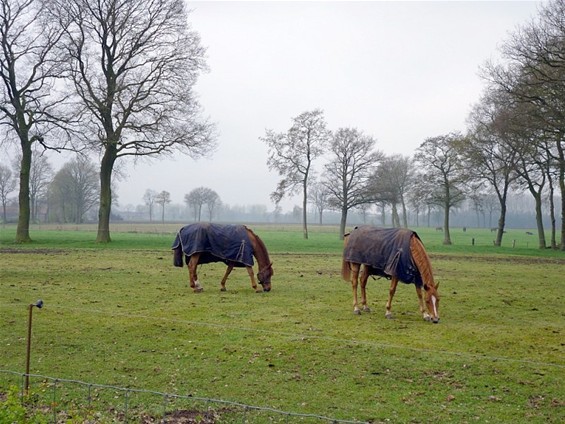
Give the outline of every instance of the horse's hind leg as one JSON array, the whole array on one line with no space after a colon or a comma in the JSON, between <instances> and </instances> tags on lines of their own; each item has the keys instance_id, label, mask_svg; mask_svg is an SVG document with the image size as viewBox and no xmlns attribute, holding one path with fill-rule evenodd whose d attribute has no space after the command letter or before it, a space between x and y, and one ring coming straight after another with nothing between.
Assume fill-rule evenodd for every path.
<instances>
[{"instance_id":1,"label":"horse's hind leg","mask_svg":"<svg viewBox=\"0 0 565 424\"><path fill-rule=\"evenodd\" d=\"M392 319L393 315L391 311L392 300L396 291L397 286L398 284L398 280L396 277L392 277L390 286L389 291L389 295L388 300L386 304L386 308L385 317L388 319Z\"/></svg>"},{"instance_id":2,"label":"horse's hind leg","mask_svg":"<svg viewBox=\"0 0 565 424\"><path fill-rule=\"evenodd\" d=\"M227 290L225 286L227 279L234 267L234 265L230 263L229 263L227 267L226 271L221 281L221 291L225 291Z\"/></svg>"},{"instance_id":3,"label":"horse's hind leg","mask_svg":"<svg viewBox=\"0 0 565 424\"><path fill-rule=\"evenodd\" d=\"M355 314L359 315L361 312L358 307L357 288L358 284L358 280L360 268L360 264L350 263L349 265L351 269L351 281L353 296L353 302L354 314Z\"/></svg>"},{"instance_id":4,"label":"horse's hind leg","mask_svg":"<svg viewBox=\"0 0 565 424\"><path fill-rule=\"evenodd\" d=\"M369 276L369 269L370 268L365 265L363 265L361 269L361 279L360 283L361 289L361 297L362 311L365 312L371 312L370 308L367 305L366 287Z\"/></svg>"},{"instance_id":5,"label":"horse's hind leg","mask_svg":"<svg viewBox=\"0 0 565 424\"><path fill-rule=\"evenodd\" d=\"M190 287L192 288L194 292L200 292L204 290L200 285L198 281L197 273L196 271L199 259L199 255L194 253L190 258L188 262L188 267Z\"/></svg>"}]
</instances>

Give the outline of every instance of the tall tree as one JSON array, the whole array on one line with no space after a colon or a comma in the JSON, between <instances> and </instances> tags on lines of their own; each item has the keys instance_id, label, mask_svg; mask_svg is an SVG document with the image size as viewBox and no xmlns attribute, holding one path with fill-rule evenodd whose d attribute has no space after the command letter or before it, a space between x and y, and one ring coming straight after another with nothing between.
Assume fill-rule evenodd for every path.
<instances>
[{"instance_id":1,"label":"tall tree","mask_svg":"<svg viewBox=\"0 0 565 424\"><path fill-rule=\"evenodd\" d=\"M550 151L554 165L558 171L558 180L561 193L561 249L565 251L565 0L550 0L542 5L538 16L516 30L502 46L501 50L506 63L502 64L490 63L486 65L484 75L487 80L512 96L514 102L530 105L528 124L546 133L544 139L552 141L553 147Z\"/></svg>"},{"instance_id":2,"label":"tall tree","mask_svg":"<svg viewBox=\"0 0 565 424\"><path fill-rule=\"evenodd\" d=\"M321 110L317 109L309 112L305 112L294 118L292 127L285 133L277 133L268 129L265 136L260 139L267 144L269 153L267 164L270 170L276 170L282 178L279 182L275 191L270 195L277 205L286 194L293 194L302 191L302 213L303 237L308 240L307 217L308 187L310 179L314 176L312 165L315 160L323 155L325 147L329 141L330 133L327 129L325 119Z\"/></svg>"},{"instance_id":3,"label":"tall tree","mask_svg":"<svg viewBox=\"0 0 565 424\"><path fill-rule=\"evenodd\" d=\"M460 134L452 133L450 134L427 138L418 148L415 155L415 161L419 163L420 168L423 173L423 177L432 190L429 196L430 201L437 205L442 207L444 211L444 220L443 225L444 237L443 244L448 245L452 244L449 227L450 213L451 208L461 203L465 198L464 184L457 145L463 139Z\"/></svg>"},{"instance_id":4,"label":"tall tree","mask_svg":"<svg viewBox=\"0 0 565 424\"><path fill-rule=\"evenodd\" d=\"M165 205L171 203L171 197L169 192L164 190L163 189L155 198L155 202L161 206L162 214L162 223L164 223L165 219Z\"/></svg>"},{"instance_id":5,"label":"tall tree","mask_svg":"<svg viewBox=\"0 0 565 424\"><path fill-rule=\"evenodd\" d=\"M144 194L143 199L145 203L148 207L149 217L150 223L153 219L153 208L157 196L157 192L151 189L147 189Z\"/></svg>"},{"instance_id":6,"label":"tall tree","mask_svg":"<svg viewBox=\"0 0 565 424\"><path fill-rule=\"evenodd\" d=\"M465 163L466 175L470 182L484 182L494 189L500 208L495 245L501 247L506 221L507 200L510 189L518 177L516 170L518 159L517 151L514 147L515 132L513 123L519 118L509 106L508 96L496 90L486 92L479 103L474 106L468 120L470 130L468 136L461 140L459 153Z\"/></svg>"},{"instance_id":7,"label":"tall tree","mask_svg":"<svg viewBox=\"0 0 565 424\"><path fill-rule=\"evenodd\" d=\"M189 28L186 4L183 0L103 0L94 2L87 0L48 0L51 11L60 22L71 22L64 39L68 66L67 72L78 97L76 110L81 117L85 143L100 154L100 200L99 204L97 242L111 242L109 223L112 200L111 181L116 161L125 157L149 156L182 151L194 158L207 154L214 145L213 127L200 117L200 109L193 91L199 73L205 69L204 53L198 34Z\"/></svg>"},{"instance_id":8,"label":"tall tree","mask_svg":"<svg viewBox=\"0 0 565 424\"><path fill-rule=\"evenodd\" d=\"M63 148L66 138L61 134L50 139L49 134L62 125L64 121L55 111L64 99L58 94L56 80L62 75L61 62L55 53L55 46L59 43L63 28L58 24L47 22L44 18L49 8L40 0L2 0L0 7L0 124L3 130L14 134L21 151L21 161L19 167L19 213L15 241L19 243L31 242L29 227L31 215L30 198L30 174L33 146L40 143L43 148Z\"/></svg>"},{"instance_id":9,"label":"tall tree","mask_svg":"<svg viewBox=\"0 0 565 424\"><path fill-rule=\"evenodd\" d=\"M376 141L371 137L354 128L341 128L334 133L330 150L333 155L325 166L324 183L330 194L330 204L341 211L340 228L340 240L344 237L347 220L348 211L362 204L375 202L374 193L370 188L370 179L378 163L382 158L382 153L375 150Z\"/></svg>"}]
</instances>

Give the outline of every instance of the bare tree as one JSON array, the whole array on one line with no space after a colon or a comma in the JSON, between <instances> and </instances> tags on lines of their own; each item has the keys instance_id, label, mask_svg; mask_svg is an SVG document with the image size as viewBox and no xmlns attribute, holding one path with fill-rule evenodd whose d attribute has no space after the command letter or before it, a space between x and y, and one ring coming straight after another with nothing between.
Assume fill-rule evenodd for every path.
<instances>
[{"instance_id":1,"label":"bare tree","mask_svg":"<svg viewBox=\"0 0 565 424\"><path fill-rule=\"evenodd\" d=\"M432 189L429 195L429 199L436 205L443 207L444 213L444 220L443 224L444 238L443 244L448 245L452 244L450 236L449 225L450 212L451 208L461 203L465 198L464 188L459 158L457 154L457 143L461 141L462 137L460 134L451 133L451 134L428 138L419 146L415 155L415 160L419 163L420 167L423 171L423 177L427 183Z\"/></svg>"},{"instance_id":2,"label":"bare tree","mask_svg":"<svg viewBox=\"0 0 565 424\"><path fill-rule=\"evenodd\" d=\"M565 0L553 0L543 4L537 17L515 31L502 47L503 59L507 62L503 65L488 63L485 67L484 75L487 80L509 94L514 102L530 105L528 124L545 133L543 142L551 141L553 146L548 152L552 155L551 159L558 172L558 180L561 193L561 249L565 251L565 86L564 82L565 70Z\"/></svg>"},{"instance_id":3,"label":"bare tree","mask_svg":"<svg viewBox=\"0 0 565 424\"><path fill-rule=\"evenodd\" d=\"M508 192L518 177L516 170L518 159L517 151L513 146L514 133L512 126L517 117L509 106L508 96L495 90L486 93L478 104L474 106L468 120L470 129L468 137L464 138L459 145L461 157L465 162L465 168L467 177L470 182L485 182L495 191L499 204L499 214L495 246L501 246L505 228Z\"/></svg>"},{"instance_id":4,"label":"bare tree","mask_svg":"<svg viewBox=\"0 0 565 424\"><path fill-rule=\"evenodd\" d=\"M194 189L189 193L185 195L185 201L189 207L193 209L195 221L201 221L202 209L205 205L207 206L209 219L211 222L215 208L221 203L219 195L212 189L205 187L199 187Z\"/></svg>"},{"instance_id":5,"label":"bare tree","mask_svg":"<svg viewBox=\"0 0 565 424\"><path fill-rule=\"evenodd\" d=\"M169 192L164 190L157 194L155 198L155 203L161 206L162 218L162 223L164 223L165 217L165 205L171 203L171 197Z\"/></svg>"},{"instance_id":6,"label":"bare tree","mask_svg":"<svg viewBox=\"0 0 565 424\"><path fill-rule=\"evenodd\" d=\"M149 217L150 223L153 219L153 207L155 203L157 195L157 192L151 189L147 189L144 194L143 199L145 203L148 207L149 213Z\"/></svg>"},{"instance_id":7,"label":"bare tree","mask_svg":"<svg viewBox=\"0 0 565 424\"><path fill-rule=\"evenodd\" d=\"M31 242L29 227L31 217L30 196L30 172L32 161L32 149L34 145L41 144L43 148L63 148L65 139L61 134L50 139L48 135L65 123L56 111L63 99L58 93L55 81L62 75L61 62L55 54L55 46L59 43L63 30L58 24L49 23L44 19L48 8L41 0L2 0L0 7L0 126L9 135L6 139L14 139L18 141L21 151L21 162L19 166L19 214L15 241L20 243Z\"/></svg>"},{"instance_id":8,"label":"bare tree","mask_svg":"<svg viewBox=\"0 0 565 424\"><path fill-rule=\"evenodd\" d=\"M328 207L329 203L329 197L330 193L326 186L319 182L315 182L309 191L309 199L315 207L317 211L319 219L319 225L322 225L323 221L323 214L324 210Z\"/></svg>"},{"instance_id":9,"label":"bare tree","mask_svg":"<svg viewBox=\"0 0 565 424\"><path fill-rule=\"evenodd\" d=\"M150 156L182 151L195 158L209 153L214 145L213 127L199 117L200 109L193 91L199 73L205 69L204 52L198 34L189 28L187 7L183 0L109 0L94 2L86 0L49 0L53 14L61 22L71 22L64 39L69 66L67 72L78 96L77 113L81 116L86 145L100 153L100 197L97 242L111 242L109 224L112 200L111 180L116 161L125 157Z\"/></svg>"},{"instance_id":10,"label":"bare tree","mask_svg":"<svg viewBox=\"0 0 565 424\"><path fill-rule=\"evenodd\" d=\"M340 240L344 237L348 211L362 204L375 202L374 196L370 189L370 178L383 154L374 150L376 142L372 137L364 135L361 131L353 128L341 128L334 134L330 149L333 156L325 166L324 183L330 193L330 204L341 211L340 230Z\"/></svg>"},{"instance_id":11,"label":"bare tree","mask_svg":"<svg viewBox=\"0 0 565 424\"><path fill-rule=\"evenodd\" d=\"M401 206L403 219L402 226L406 228L408 226L407 217L406 199L413 173L411 158L400 155L392 155L383 157L376 170L372 187L375 191L374 196L382 201L391 205L392 210L393 226L400 227L401 225L397 205Z\"/></svg>"},{"instance_id":12,"label":"bare tree","mask_svg":"<svg viewBox=\"0 0 565 424\"><path fill-rule=\"evenodd\" d=\"M99 194L98 177L95 164L91 162L88 158L79 154L76 158L66 163L55 175L50 187L50 213L57 218L58 222L65 222L82 223L87 212L91 210L96 204Z\"/></svg>"},{"instance_id":13,"label":"bare tree","mask_svg":"<svg viewBox=\"0 0 565 424\"><path fill-rule=\"evenodd\" d=\"M206 194L206 205L208 213L208 218L211 223L215 209L222 204L219 196L214 190L208 188L208 192Z\"/></svg>"},{"instance_id":14,"label":"bare tree","mask_svg":"<svg viewBox=\"0 0 565 424\"><path fill-rule=\"evenodd\" d=\"M279 182L275 191L271 194L271 198L277 203L287 194L293 194L302 191L302 221L304 238L308 239L307 218L308 184L313 175L312 163L324 153L324 148L328 142L330 134L326 127L326 123L322 111L318 109L310 112L305 112L294 118L292 127L285 133L276 133L268 129L265 136L260 139L267 144L269 151L267 164L270 170L276 170L282 178Z\"/></svg>"},{"instance_id":15,"label":"bare tree","mask_svg":"<svg viewBox=\"0 0 565 424\"><path fill-rule=\"evenodd\" d=\"M16 179L12 177L12 172L9 167L0 164L0 200L2 204L3 213L2 215L3 217L2 222L5 223L7 222L7 213L6 211L8 198L9 194L15 190L16 186Z\"/></svg>"}]
</instances>

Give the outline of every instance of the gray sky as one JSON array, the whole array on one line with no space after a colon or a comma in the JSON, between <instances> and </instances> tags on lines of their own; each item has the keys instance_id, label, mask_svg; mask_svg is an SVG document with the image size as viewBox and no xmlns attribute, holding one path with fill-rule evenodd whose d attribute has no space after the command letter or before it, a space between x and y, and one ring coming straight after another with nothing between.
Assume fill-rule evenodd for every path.
<instances>
[{"instance_id":1,"label":"gray sky","mask_svg":"<svg viewBox=\"0 0 565 424\"><path fill-rule=\"evenodd\" d=\"M378 149L388 154L398 153L409 155L427 138L455 131L465 131L465 121L473 103L478 100L484 85L478 75L479 66L498 55L497 48L518 25L536 15L540 1L372 1L250 2L189 1L191 27L200 33L210 71L202 75L195 87L206 116L216 123L219 133L219 147L211 158L195 161L182 155L127 166L127 179L119 183L120 206L143 203L142 196L147 189L170 191L173 203L183 203L185 194L202 185L216 191L224 203L231 205L263 204L273 210L269 196L276 186L279 176L266 168L267 149L259 139L269 129L284 133L291 125L291 119L303 112L319 108L324 111L329 128L354 127L375 138ZM285 211L302 202L298 196L281 202Z\"/></svg>"}]
</instances>

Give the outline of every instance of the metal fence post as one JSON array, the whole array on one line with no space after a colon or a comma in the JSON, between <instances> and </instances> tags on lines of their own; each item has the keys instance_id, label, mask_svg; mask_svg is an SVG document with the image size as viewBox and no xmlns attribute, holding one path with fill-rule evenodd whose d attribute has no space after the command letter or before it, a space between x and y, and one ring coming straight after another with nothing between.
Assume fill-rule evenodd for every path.
<instances>
[{"instance_id":1,"label":"metal fence post","mask_svg":"<svg viewBox=\"0 0 565 424\"><path fill-rule=\"evenodd\" d=\"M29 392L29 385L30 363L31 344L32 324L32 311L34 306L41 309L43 305L43 300L38 300L35 304L31 304L28 306L29 310L28 323L27 346L26 357L26 366L25 389L26 396Z\"/></svg>"}]
</instances>

